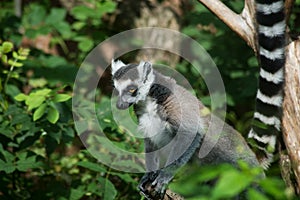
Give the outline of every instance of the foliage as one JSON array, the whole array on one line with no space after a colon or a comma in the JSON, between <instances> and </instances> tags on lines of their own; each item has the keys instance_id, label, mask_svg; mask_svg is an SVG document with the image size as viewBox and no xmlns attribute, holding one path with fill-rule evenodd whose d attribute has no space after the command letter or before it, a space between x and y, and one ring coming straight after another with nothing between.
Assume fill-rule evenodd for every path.
<instances>
[{"instance_id":1,"label":"foliage","mask_svg":"<svg viewBox=\"0 0 300 200\"><path fill-rule=\"evenodd\" d=\"M14 1L1 1L0 24L0 169L0 199L142 199L136 189L140 175L116 171L100 163L86 150L78 136L90 125L88 120L83 123L82 130L75 131L71 102L74 81L78 67L89 51L112 34L109 25L102 19L117 11L117 1L107 0L86 0L83 4L75 5L69 11L56 3L57 1L44 0L40 1L24 1L22 18L14 16ZM226 86L229 110L228 119L237 129L245 133L252 115L252 103L248 99L254 99L257 73L257 62L251 50L205 8L196 2L194 10L185 17L183 32L197 40L205 47L219 67ZM172 190L184 195L189 199L229 199L244 191L249 199L284 199L290 197L282 182L278 177L279 169L274 168L265 180L256 180L259 170L241 164L239 171L227 165L204 167L189 165L179 172L171 186ZM141 140L128 137L126 130L116 124L109 109L110 99L100 88L97 92L97 101L96 108L99 122L107 137L119 147L131 151L143 152L143 145ZM192 82L193 88L199 88L198 94L208 106L209 99L205 84L196 72L188 67L189 63L181 61L176 68ZM243 4L238 1L224 1L236 10L241 10ZM91 107L91 102L81 102L81 106L88 109L83 112L88 112ZM46 48L35 45L40 40L46 43ZM210 186L204 183L217 179L215 186ZM260 186L261 190L253 189L253 184ZM295 28L297 20L293 20ZM90 78L85 77L84 82Z\"/></svg>"},{"instance_id":2,"label":"foliage","mask_svg":"<svg viewBox=\"0 0 300 200\"><path fill-rule=\"evenodd\" d=\"M83 14L80 6L74 7L69 14L75 19L71 23L66 20L67 14L66 9L50 6L49 2L45 4L36 2L25 5L23 15L21 19L14 17L12 8L13 4L9 2L2 3L5 15L1 15L0 48L1 67L0 72L0 97L1 101L0 114L0 199L79 199L83 198L94 199L100 198L105 199L114 199L117 195L121 195L125 198L133 192L136 185L135 175L127 176L101 165L84 150L81 150L81 145L75 133L70 103L72 84L77 70L76 66L91 48L104 39L105 33L90 35L91 30L101 29L102 24L99 18L107 12L112 12L115 8L115 3L111 1L88 1L95 6ZM24 39L32 41L44 35L45 36L51 35L50 46L61 48L63 56L45 53L45 49L37 49L33 46L31 50L19 46ZM70 52L68 42L75 42L77 50ZM126 183L127 185L121 192L117 193L117 188ZM22 35L16 30L22 30ZM3 23L9 21L10 25Z\"/></svg>"},{"instance_id":3,"label":"foliage","mask_svg":"<svg viewBox=\"0 0 300 200\"><path fill-rule=\"evenodd\" d=\"M235 199L238 195L242 199L247 199L251 200L258 199L262 200L271 199L291 199L293 198L288 189L286 189L283 181L279 179L269 177L265 179L261 178L262 168L252 168L242 161L239 164L239 170L229 164L225 164L217 166L205 166L201 167L201 171L198 170L199 166L192 164L179 172L186 176L177 176L180 177L169 186L175 191L177 191L190 199L200 199L202 200L211 199L215 200L220 199Z\"/></svg>"}]
</instances>

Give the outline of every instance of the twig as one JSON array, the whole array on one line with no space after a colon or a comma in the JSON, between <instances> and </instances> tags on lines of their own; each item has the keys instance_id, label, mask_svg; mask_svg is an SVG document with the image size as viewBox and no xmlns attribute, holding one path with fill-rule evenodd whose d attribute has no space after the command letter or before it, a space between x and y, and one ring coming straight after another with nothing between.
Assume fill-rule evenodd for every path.
<instances>
[{"instance_id":1,"label":"twig","mask_svg":"<svg viewBox=\"0 0 300 200\"><path fill-rule=\"evenodd\" d=\"M175 193L172 191L168 189L167 190L166 192L163 200L184 200L184 198L180 196L180 195Z\"/></svg>"}]
</instances>

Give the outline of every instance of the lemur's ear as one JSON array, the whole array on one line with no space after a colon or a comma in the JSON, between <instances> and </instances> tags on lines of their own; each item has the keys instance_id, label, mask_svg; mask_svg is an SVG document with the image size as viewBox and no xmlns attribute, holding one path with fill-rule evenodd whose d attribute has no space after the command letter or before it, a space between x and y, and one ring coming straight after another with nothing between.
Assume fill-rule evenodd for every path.
<instances>
[{"instance_id":1,"label":"lemur's ear","mask_svg":"<svg viewBox=\"0 0 300 200\"><path fill-rule=\"evenodd\" d=\"M138 68L139 76L141 80L143 80L144 83L147 79L149 74L152 73L152 65L151 63L146 61L146 62L143 61L139 63Z\"/></svg>"},{"instance_id":2,"label":"lemur's ear","mask_svg":"<svg viewBox=\"0 0 300 200\"><path fill-rule=\"evenodd\" d=\"M126 66L126 64L125 64L121 61L120 60L114 61L114 59L112 59L111 64L112 71L112 75L114 75L116 71L119 71L117 70L124 66Z\"/></svg>"}]
</instances>

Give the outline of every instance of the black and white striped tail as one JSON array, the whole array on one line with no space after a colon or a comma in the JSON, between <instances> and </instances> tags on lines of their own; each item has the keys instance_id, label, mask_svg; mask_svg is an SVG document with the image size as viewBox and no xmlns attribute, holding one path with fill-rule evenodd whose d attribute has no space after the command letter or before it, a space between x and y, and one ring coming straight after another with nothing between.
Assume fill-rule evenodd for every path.
<instances>
[{"instance_id":1,"label":"black and white striped tail","mask_svg":"<svg viewBox=\"0 0 300 200\"><path fill-rule=\"evenodd\" d=\"M281 131L281 119L283 96L284 73L285 57L285 34L286 26L284 10L284 0L256 0L256 15L258 35L259 54L258 54L260 65L260 72L257 95L256 98L256 109L254 115L253 124L248 136L256 151L258 158L261 162L262 166L267 169L272 159L278 137Z\"/></svg>"}]
</instances>

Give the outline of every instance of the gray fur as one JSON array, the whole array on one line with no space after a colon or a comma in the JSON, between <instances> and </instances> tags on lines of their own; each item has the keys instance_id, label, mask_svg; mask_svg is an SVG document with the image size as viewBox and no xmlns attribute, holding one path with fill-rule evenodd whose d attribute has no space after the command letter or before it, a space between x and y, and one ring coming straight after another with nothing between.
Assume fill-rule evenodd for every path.
<instances>
[{"instance_id":1,"label":"gray fur","mask_svg":"<svg viewBox=\"0 0 300 200\"><path fill-rule=\"evenodd\" d=\"M201 165L224 163L230 163L237 166L237 160L244 160L252 166L259 166L258 162L254 154L247 145L243 137L231 127L226 124L219 138L212 137L204 140L205 134L213 116L203 112L206 108L197 98L184 88L178 85L172 78L165 76L154 70L149 62L142 62L135 67L129 70L124 70L123 66L112 70L117 74L120 69L127 72L118 79L114 79L114 84L119 93L118 101L122 106L116 105L124 110L134 103L134 109L139 121L139 129L143 132L145 137L146 165L148 171L141 180L139 186L140 191L149 199L162 199L167 185L172 179L177 169L185 164L195 155ZM202 158L198 153L203 141L206 141L206 147L211 145L212 149L206 157ZM122 91L130 85L136 85L138 89L135 97L129 97L126 91ZM223 125L222 120L216 119L220 126Z\"/></svg>"}]
</instances>

